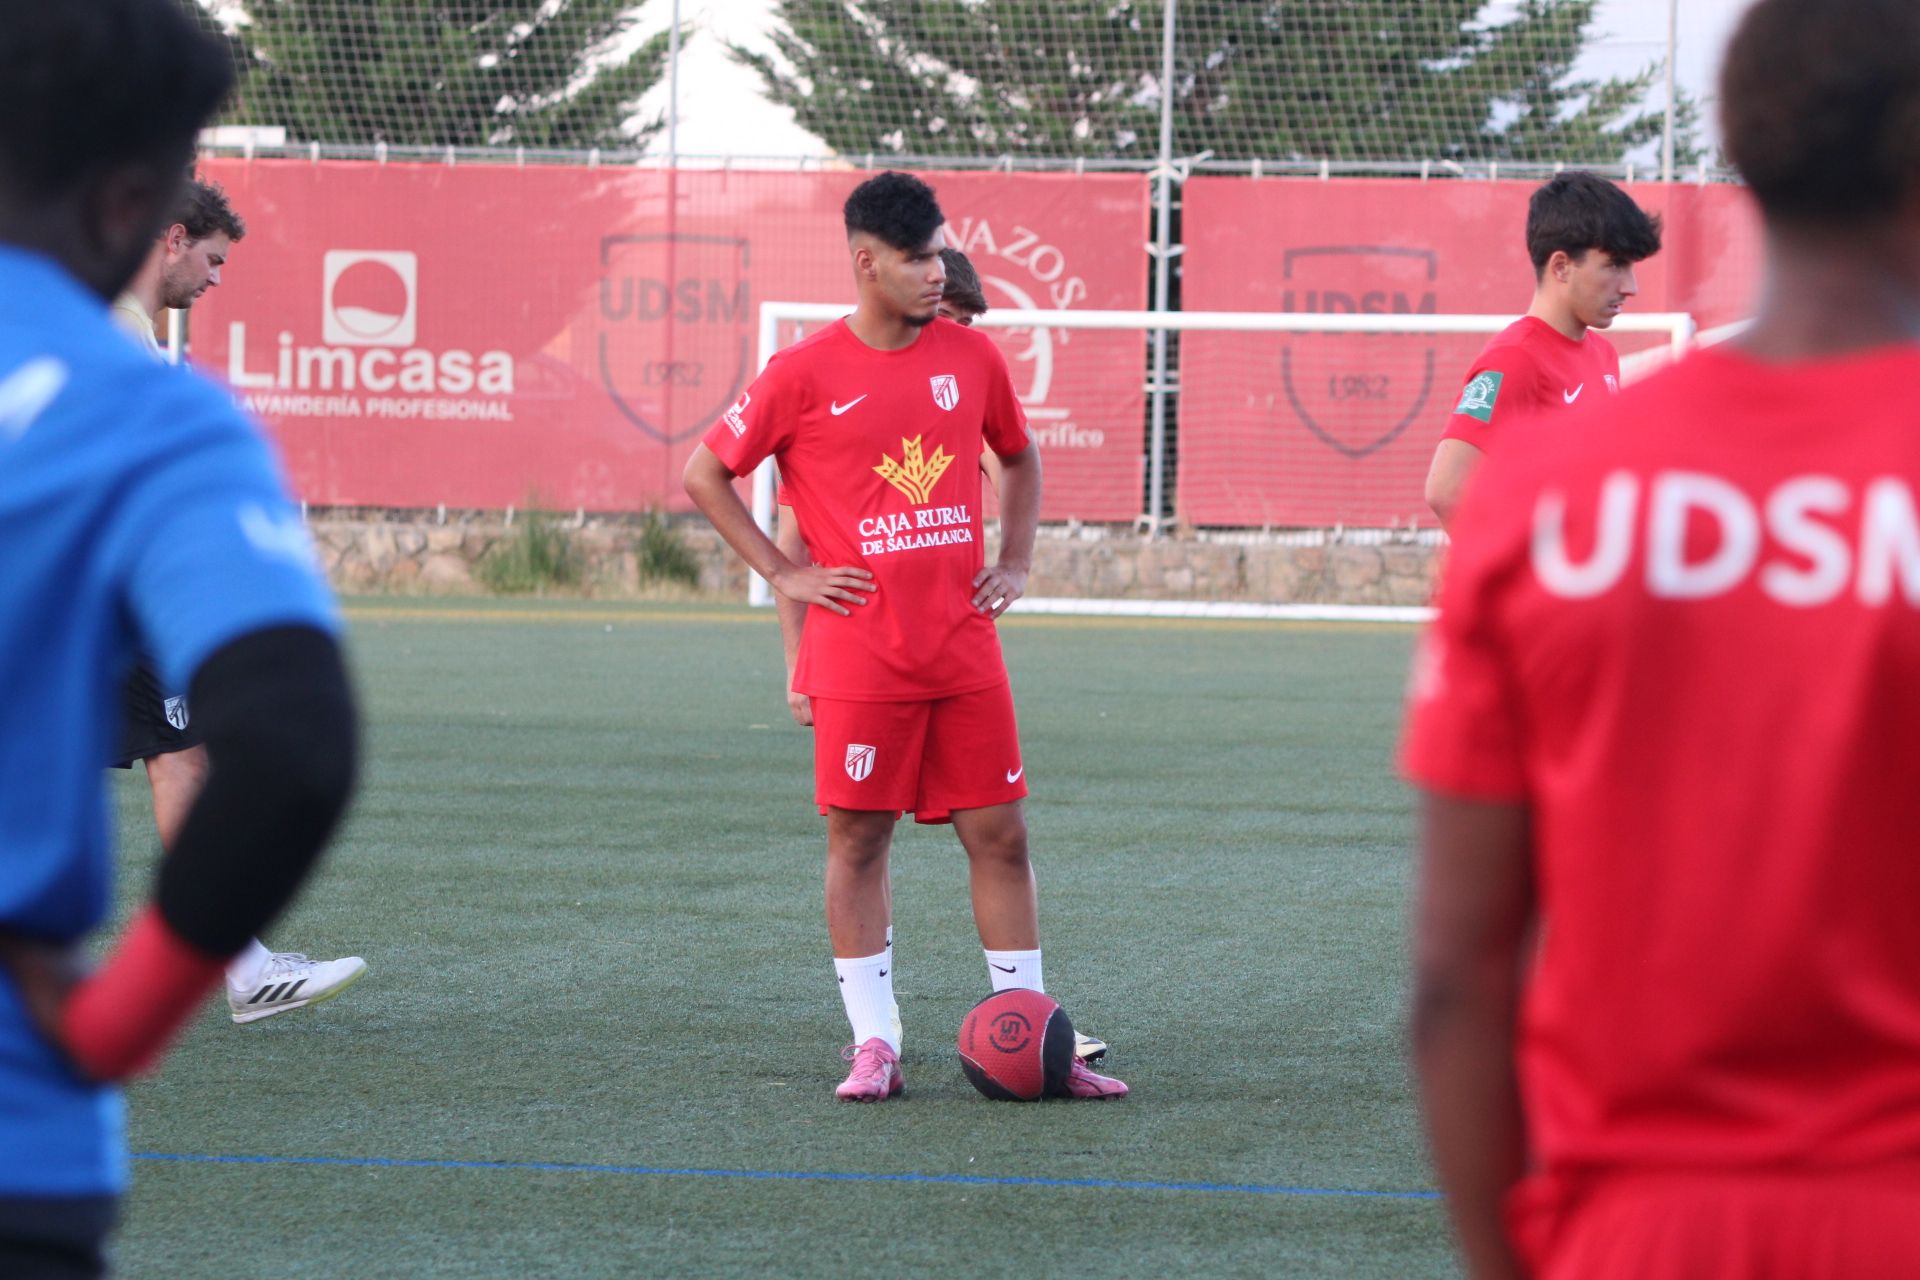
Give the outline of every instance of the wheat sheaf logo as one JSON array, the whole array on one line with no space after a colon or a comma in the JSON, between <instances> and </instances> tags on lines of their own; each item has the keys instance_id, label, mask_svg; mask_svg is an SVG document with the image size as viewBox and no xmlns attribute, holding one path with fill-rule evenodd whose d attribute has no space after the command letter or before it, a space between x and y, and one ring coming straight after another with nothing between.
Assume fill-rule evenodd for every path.
<instances>
[{"instance_id":1,"label":"wheat sheaf logo","mask_svg":"<svg viewBox=\"0 0 1920 1280\"><path fill-rule=\"evenodd\" d=\"M882 463L874 468L877 473L902 492L916 505L926 505L930 500L931 490L953 461L953 457L938 445L932 458L924 458L922 450L924 436L902 440L902 460L898 462L884 452Z\"/></svg>"}]
</instances>

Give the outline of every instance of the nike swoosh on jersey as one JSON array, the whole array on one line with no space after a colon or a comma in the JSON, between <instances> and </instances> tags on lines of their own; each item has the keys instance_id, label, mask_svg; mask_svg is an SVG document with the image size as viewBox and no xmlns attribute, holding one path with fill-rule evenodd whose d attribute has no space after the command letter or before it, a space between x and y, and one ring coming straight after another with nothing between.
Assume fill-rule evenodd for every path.
<instances>
[{"instance_id":1,"label":"nike swoosh on jersey","mask_svg":"<svg viewBox=\"0 0 1920 1280\"><path fill-rule=\"evenodd\" d=\"M1018 781L1024 773L1024 766L1006 773L1006 781L1011 784Z\"/></svg>"},{"instance_id":2,"label":"nike swoosh on jersey","mask_svg":"<svg viewBox=\"0 0 1920 1280\"><path fill-rule=\"evenodd\" d=\"M830 409L833 416L840 416L867 398L867 394L863 394L844 405L835 402L831 404Z\"/></svg>"},{"instance_id":3,"label":"nike swoosh on jersey","mask_svg":"<svg viewBox=\"0 0 1920 1280\"><path fill-rule=\"evenodd\" d=\"M1570 392L1563 390L1563 399L1566 404L1571 405L1577 400L1584 388L1584 382Z\"/></svg>"}]
</instances>

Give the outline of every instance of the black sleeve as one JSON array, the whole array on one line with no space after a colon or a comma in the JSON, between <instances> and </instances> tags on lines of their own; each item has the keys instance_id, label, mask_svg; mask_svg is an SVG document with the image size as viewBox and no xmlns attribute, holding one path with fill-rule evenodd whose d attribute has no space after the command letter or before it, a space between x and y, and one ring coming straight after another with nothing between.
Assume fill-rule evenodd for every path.
<instances>
[{"instance_id":1,"label":"black sleeve","mask_svg":"<svg viewBox=\"0 0 1920 1280\"><path fill-rule=\"evenodd\" d=\"M212 955L233 955L287 905L314 866L351 793L357 764L355 711L341 652L333 638L313 628L288 626L250 633L217 650L197 670L189 691L195 726L203 731L211 765L209 778L160 870L155 900L163 918L184 940Z\"/></svg>"}]
</instances>

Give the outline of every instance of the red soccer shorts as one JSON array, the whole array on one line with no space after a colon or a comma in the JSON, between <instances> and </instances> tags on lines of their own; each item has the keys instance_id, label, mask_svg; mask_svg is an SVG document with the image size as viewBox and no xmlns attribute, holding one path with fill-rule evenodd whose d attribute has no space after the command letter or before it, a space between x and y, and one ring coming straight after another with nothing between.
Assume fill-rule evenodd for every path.
<instances>
[{"instance_id":1,"label":"red soccer shorts","mask_svg":"<svg viewBox=\"0 0 1920 1280\"><path fill-rule=\"evenodd\" d=\"M1523 1184L1511 1202L1513 1232L1537 1280L1752 1280L1783 1276L1800 1280L1891 1280L1920 1274L1920 1165L1859 1169L1595 1174L1556 1191L1550 1178Z\"/></svg>"},{"instance_id":2,"label":"red soccer shorts","mask_svg":"<svg viewBox=\"0 0 1920 1280\"><path fill-rule=\"evenodd\" d=\"M1009 803L1028 794L1010 685L1004 682L990 688L936 700L913 702L854 702L812 697L815 741L816 800L823 813L828 809L912 811L919 823L948 823L953 811Z\"/></svg>"}]
</instances>

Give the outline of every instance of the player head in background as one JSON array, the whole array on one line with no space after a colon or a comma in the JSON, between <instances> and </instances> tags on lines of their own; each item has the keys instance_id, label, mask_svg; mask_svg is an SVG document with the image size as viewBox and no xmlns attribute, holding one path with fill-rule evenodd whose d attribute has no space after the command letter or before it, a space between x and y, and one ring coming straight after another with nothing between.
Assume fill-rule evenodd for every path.
<instances>
[{"instance_id":1,"label":"player head in background","mask_svg":"<svg viewBox=\"0 0 1920 1280\"><path fill-rule=\"evenodd\" d=\"M1765 281L1754 325L1738 344L1764 359L1797 360L1920 337L1920 64L1920 7L1907 0L1847 0L1829 5L1808 0L1763 0L1749 11L1728 48L1720 83L1724 147L1758 203L1766 230Z\"/></svg>"},{"instance_id":2,"label":"player head in background","mask_svg":"<svg viewBox=\"0 0 1920 1280\"><path fill-rule=\"evenodd\" d=\"M196 132L233 87L233 71L225 53L168 0L88 0L84 3L0 5L0 242L49 257L102 299L115 297L145 260L185 178Z\"/></svg>"},{"instance_id":3,"label":"player head in background","mask_svg":"<svg viewBox=\"0 0 1920 1280\"><path fill-rule=\"evenodd\" d=\"M247 229L219 185L192 179L185 186L170 224L166 226L133 287L137 293L150 280L159 307L187 309L207 290L221 284L221 270L230 255L233 244L243 239Z\"/></svg>"},{"instance_id":4,"label":"player head in background","mask_svg":"<svg viewBox=\"0 0 1920 1280\"><path fill-rule=\"evenodd\" d=\"M958 249L946 247L939 253L947 276L937 314L969 327L975 318L989 310L979 277L967 256Z\"/></svg>"},{"instance_id":5,"label":"player head in background","mask_svg":"<svg viewBox=\"0 0 1920 1280\"><path fill-rule=\"evenodd\" d=\"M1572 339L1581 337L1587 328L1606 329L1638 289L1633 266L1661 249L1659 216L1648 214L1615 184L1589 172L1575 171L1559 174L1532 193L1526 223L1526 245L1536 273L1536 295L1530 312Z\"/></svg>"},{"instance_id":6,"label":"player head in background","mask_svg":"<svg viewBox=\"0 0 1920 1280\"><path fill-rule=\"evenodd\" d=\"M863 316L882 329L921 328L935 320L946 279L940 252L946 247L942 228L945 220L931 188L919 179L900 171L886 171L859 184L844 205L844 218Z\"/></svg>"}]
</instances>

